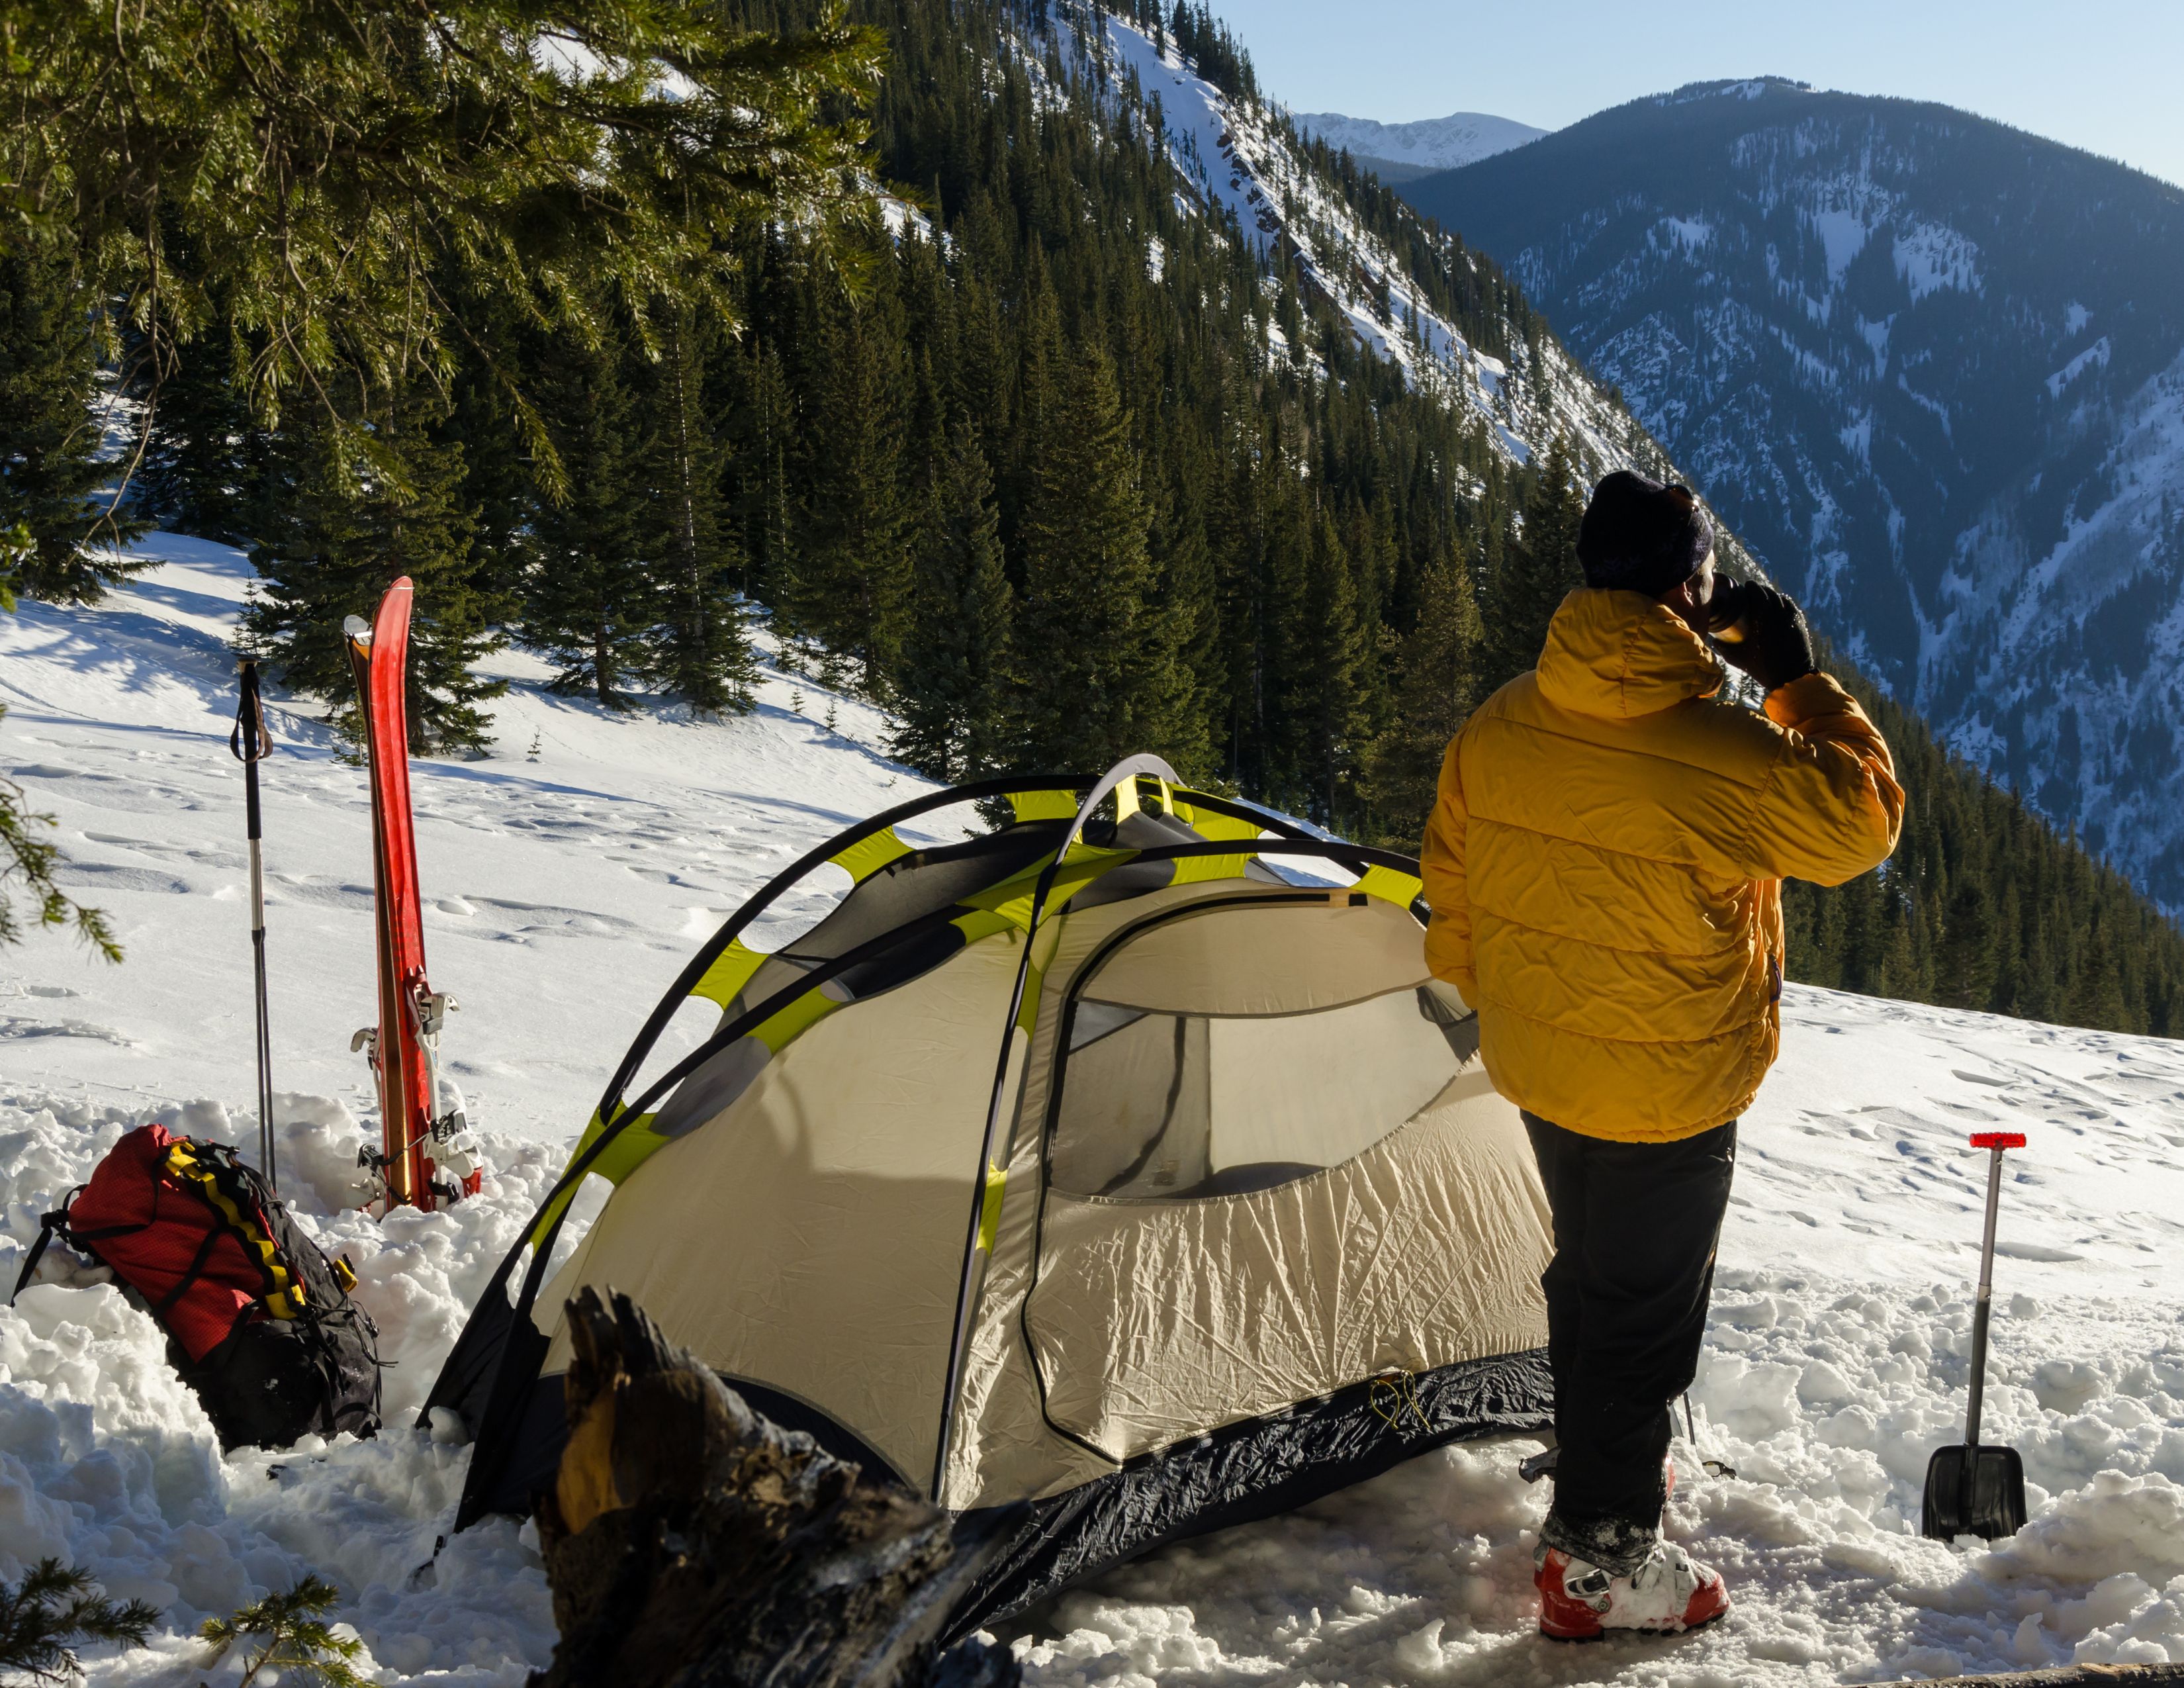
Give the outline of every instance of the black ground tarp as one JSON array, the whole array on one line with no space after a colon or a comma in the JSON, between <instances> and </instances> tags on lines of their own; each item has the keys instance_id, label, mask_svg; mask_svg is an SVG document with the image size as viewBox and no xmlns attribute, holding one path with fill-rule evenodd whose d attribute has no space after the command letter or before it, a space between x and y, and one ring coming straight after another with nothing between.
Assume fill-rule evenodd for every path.
<instances>
[{"instance_id":1,"label":"black ground tarp","mask_svg":"<svg viewBox=\"0 0 2184 1688\"><path fill-rule=\"evenodd\" d=\"M1275 1515L1373 1476L1440 1445L1501 1433L1543 1430L1552 1423L1552 1388L1545 1349L1455 1364L1418 1376L1355 1386L1268 1417L1243 1421L1141 1459L1064 1494L1036 1503L1019 1539L1002 1553L950 1618L950 1641L1011 1615L1074 1583L1172 1541Z\"/></svg>"}]
</instances>

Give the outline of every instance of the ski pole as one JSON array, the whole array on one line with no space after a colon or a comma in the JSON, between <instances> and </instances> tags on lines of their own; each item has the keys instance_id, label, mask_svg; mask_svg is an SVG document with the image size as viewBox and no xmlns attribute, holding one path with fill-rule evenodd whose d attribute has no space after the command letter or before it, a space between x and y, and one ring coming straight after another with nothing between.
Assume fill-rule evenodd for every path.
<instances>
[{"instance_id":1,"label":"ski pole","mask_svg":"<svg viewBox=\"0 0 2184 1688\"><path fill-rule=\"evenodd\" d=\"M270 754L271 742L265 723L259 690L257 658L239 658L240 700L229 747L245 770L247 829L252 894L252 934L255 981L256 1045L260 1162L268 1184L277 1189L273 1120L263 875L261 812L258 764Z\"/></svg>"}]
</instances>

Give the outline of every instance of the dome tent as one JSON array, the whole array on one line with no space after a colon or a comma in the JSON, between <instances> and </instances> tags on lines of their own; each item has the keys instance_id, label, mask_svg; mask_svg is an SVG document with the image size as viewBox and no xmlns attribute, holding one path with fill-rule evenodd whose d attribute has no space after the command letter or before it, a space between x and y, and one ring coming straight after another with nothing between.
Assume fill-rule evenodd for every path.
<instances>
[{"instance_id":1,"label":"dome tent","mask_svg":"<svg viewBox=\"0 0 2184 1688\"><path fill-rule=\"evenodd\" d=\"M851 828L777 875L700 950L639 1033L562 1176L479 1301L427 1404L458 1414L476 1443L457 1527L492 1511L527 1512L560 1456L566 1301L585 1284L621 1290L771 1418L961 1515L1028 1501L1029 1521L954 1615L958 1635L1159 1542L1289 1508L1446 1441L1551 1422L1540 1274L1549 1251L1546 1205L1520 1121L1471 1056L1476 1035L1427 985L1415 861L1332 840L1236 801L1189 789L1156 758L1134 757L1096 782L1026 776L936 792ZM818 925L772 954L744 944L754 921L831 861L854 885ZM695 997L720 1008L718 1029L632 1099L626 1095L677 1010ZM972 804L1001 823L961 842L914 850L896 828L945 808ZM614 1186L593 1226L547 1284L549 1256L576 1188L593 1174ZM1292 865L1314 857L1356 877L1349 885L1304 883Z\"/></svg>"}]
</instances>

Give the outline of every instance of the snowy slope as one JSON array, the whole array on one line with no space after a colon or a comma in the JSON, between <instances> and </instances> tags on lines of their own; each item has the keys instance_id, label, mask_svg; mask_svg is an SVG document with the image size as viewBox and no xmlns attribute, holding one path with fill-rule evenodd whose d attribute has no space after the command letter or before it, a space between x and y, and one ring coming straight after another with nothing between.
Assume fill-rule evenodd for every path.
<instances>
[{"instance_id":1,"label":"snowy slope","mask_svg":"<svg viewBox=\"0 0 2184 1688\"><path fill-rule=\"evenodd\" d=\"M1295 113L1292 120L1301 132L1323 139L1330 147L1350 151L1362 161L1386 161L1420 170L1455 168L1522 145L1550 131L1521 122L1487 114L1461 112L1437 119L1391 124L1332 113Z\"/></svg>"},{"instance_id":2,"label":"snowy slope","mask_svg":"<svg viewBox=\"0 0 2184 1688\"><path fill-rule=\"evenodd\" d=\"M1696 1406L1699 1451L1738 1468L1718 1480L1680 1444L1674 1533L1732 1575L1738 1606L1724 1626L1685 1641L1559 1650L1530 1636L1529 1539L1546 1497L1515 1478L1521 1439L1437 1453L1299 1514L1178 1546L1061 1598L1019 1636L1033 1682L1819 1683L2090 1659L2184 1658L2184 1046L1791 989L1782 1061L1747 1124ZM434 979L466 1000L448 1040L496 1168L481 1200L381 1227L339 1210L370 1111L347 1033L370 1016L364 790L306 710L276 705L282 751L266 768L276 1061L288 1187L320 1233L359 1263L362 1295L386 1333L392 1429L373 1442L222 1459L147 1321L102 1285L46 1283L0 1316L0 1579L46 1552L68 1557L169 1614L156 1654L94 1663L96 1681L235 1680L198 1670L198 1622L315 1569L336 1582L384 1680L516 1684L551 1651L550 1607L527 1530L490 1523L434 1551L460 1488L465 1452L408 1427L466 1307L531 1210L638 1019L710 924L788 859L846 822L921 788L876 751L883 723L844 702L829 733L818 688L776 672L754 717L705 725L655 712L616 721L543 692L537 667L512 656L494 753L476 763L420 763L415 780ZM127 1125L148 1117L245 1138L252 1083L238 772L225 749L231 682L224 652L246 573L236 554L191 540L154 540L164 564L93 610L30 605L0 626L0 761L58 821L73 885L114 915L130 959L109 970L46 934L0 956L0 1273L14 1273L38 1219ZM1992 1552L1923 1542L1913 1532L1926 1453L1958 1436L1982 1166L1962 1134L1996 1123L2031 1135L2005 1199L1990 1429L2024 1451L2036 1513L2025 1536Z\"/></svg>"},{"instance_id":3,"label":"snowy slope","mask_svg":"<svg viewBox=\"0 0 2184 1688\"><path fill-rule=\"evenodd\" d=\"M612 1062L703 934L816 838L928 788L878 753L883 725L870 707L770 671L755 716L722 725L651 714L632 721L542 689L546 666L510 652L488 666L517 683L496 710L497 744L484 760L420 762L415 798L432 978L464 1005L445 1040L475 1123L557 1142L582 1123ZM57 943L38 946L47 975L10 987L0 954L0 1040L11 1079L66 1082L87 1100L133 1106L158 1096L248 1094L252 1012L248 955L226 955L223 939L248 918L241 769L226 748L235 703L228 639L251 570L237 551L171 537L158 543L168 565L92 610L54 611L30 603L0 627L3 761L73 837L63 884L116 917L130 960L116 971ZM368 800L362 769L343 760L316 708L276 705L270 716L277 750L262 769L276 1084L367 1104L370 1079L350 1033L375 1019Z\"/></svg>"}]
</instances>

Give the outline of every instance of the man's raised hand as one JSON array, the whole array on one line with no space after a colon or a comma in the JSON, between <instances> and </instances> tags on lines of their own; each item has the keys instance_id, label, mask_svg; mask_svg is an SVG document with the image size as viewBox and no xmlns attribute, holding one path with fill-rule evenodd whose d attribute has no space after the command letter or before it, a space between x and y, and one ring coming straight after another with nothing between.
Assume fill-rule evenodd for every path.
<instances>
[{"instance_id":1,"label":"man's raised hand","mask_svg":"<svg viewBox=\"0 0 2184 1688\"><path fill-rule=\"evenodd\" d=\"M1793 598L1773 587L1756 582L1739 584L1735 592L1743 638L1735 640L1713 639L1712 647L1725 661L1747 673L1768 693L1817 671L1812 638L1804 613Z\"/></svg>"}]
</instances>

